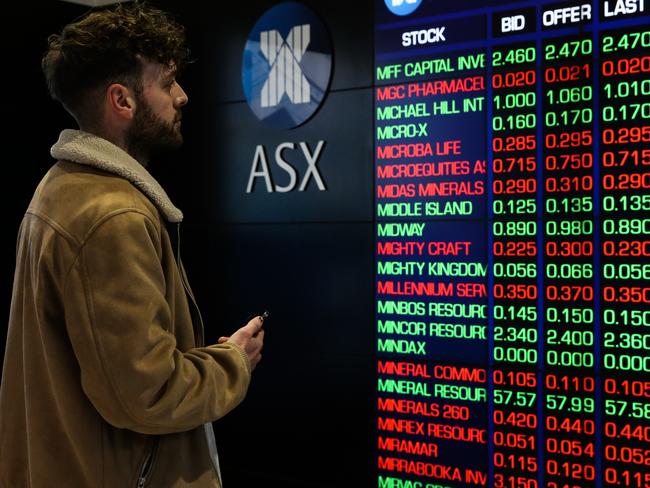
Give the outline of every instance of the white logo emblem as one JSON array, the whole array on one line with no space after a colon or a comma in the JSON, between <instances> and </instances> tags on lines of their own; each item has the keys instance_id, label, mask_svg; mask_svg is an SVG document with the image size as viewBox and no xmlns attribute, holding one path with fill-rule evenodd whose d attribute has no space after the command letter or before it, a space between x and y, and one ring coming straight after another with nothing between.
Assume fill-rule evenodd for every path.
<instances>
[{"instance_id":1,"label":"white logo emblem","mask_svg":"<svg viewBox=\"0 0 650 488\"><path fill-rule=\"evenodd\" d=\"M260 33L260 48L271 69L268 78L262 87L261 102L261 107L272 107L278 105L285 92L293 104L310 103L310 85L300 66L300 62L310 42L310 24L293 26L285 42L277 30L264 31Z\"/></svg>"}]
</instances>

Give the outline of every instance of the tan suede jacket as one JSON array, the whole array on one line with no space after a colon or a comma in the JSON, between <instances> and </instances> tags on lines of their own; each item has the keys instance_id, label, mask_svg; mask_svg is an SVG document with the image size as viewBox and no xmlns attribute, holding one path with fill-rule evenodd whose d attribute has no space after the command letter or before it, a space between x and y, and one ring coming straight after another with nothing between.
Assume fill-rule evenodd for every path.
<instances>
[{"instance_id":1,"label":"tan suede jacket","mask_svg":"<svg viewBox=\"0 0 650 488\"><path fill-rule=\"evenodd\" d=\"M0 389L0 488L143 488L217 487L221 486L211 422L225 414L243 400L250 380L250 364L244 350L230 344L203 346L201 318L164 220L177 227L183 216L152 176L123 150L105 140L81 131L65 130L51 152L58 161L45 176L36 191L20 227L7 345Z\"/></svg>"}]
</instances>

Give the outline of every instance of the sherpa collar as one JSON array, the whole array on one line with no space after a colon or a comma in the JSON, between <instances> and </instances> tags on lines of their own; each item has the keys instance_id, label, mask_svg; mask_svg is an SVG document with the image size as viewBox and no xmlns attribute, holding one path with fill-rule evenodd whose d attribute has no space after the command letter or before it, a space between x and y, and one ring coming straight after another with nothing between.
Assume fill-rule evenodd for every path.
<instances>
[{"instance_id":1,"label":"sherpa collar","mask_svg":"<svg viewBox=\"0 0 650 488\"><path fill-rule=\"evenodd\" d=\"M61 132L58 142L51 147L51 155L55 158L93 167L118 175L128 180L138 188L154 203L169 222L175 223L183 221L183 214L178 208L174 206L163 188L143 166L122 149L107 140L86 132L70 129L66 129Z\"/></svg>"}]
</instances>

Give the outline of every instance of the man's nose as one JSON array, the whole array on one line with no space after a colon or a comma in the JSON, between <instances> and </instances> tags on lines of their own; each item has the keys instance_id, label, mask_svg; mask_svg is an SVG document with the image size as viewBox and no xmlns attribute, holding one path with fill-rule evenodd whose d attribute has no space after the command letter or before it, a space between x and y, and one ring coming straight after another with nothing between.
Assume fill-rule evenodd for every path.
<instances>
[{"instance_id":1,"label":"man's nose","mask_svg":"<svg viewBox=\"0 0 650 488\"><path fill-rule=\"evenodd\" d=\"M175 99L175 103L176 107L181 107L187 104L188 102L188 96L179 84L177 84L177 91Z\"/></svg>"}]
</instances>

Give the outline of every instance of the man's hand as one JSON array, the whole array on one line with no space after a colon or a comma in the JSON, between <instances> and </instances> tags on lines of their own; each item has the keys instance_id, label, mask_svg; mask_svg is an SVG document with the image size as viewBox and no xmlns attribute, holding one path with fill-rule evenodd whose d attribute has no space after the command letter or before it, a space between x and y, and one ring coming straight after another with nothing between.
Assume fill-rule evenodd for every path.
<instances>
[{"instance_id":1,"label":"man's hand","mask_svg":"<svg viewBox=\"0 0 650 488\"><path fill-rule=\"evenodd\" d=\"M251 370L254 370L261 359L261 351L263 346L264 332L262 328L263 322L262 318L258 316L252 319L244 326L238 330L229 337L220 337L217 343L222 344L228 342L235 344L242 348L247 354L250 360Z\"/></svg>"}]
</instances>

